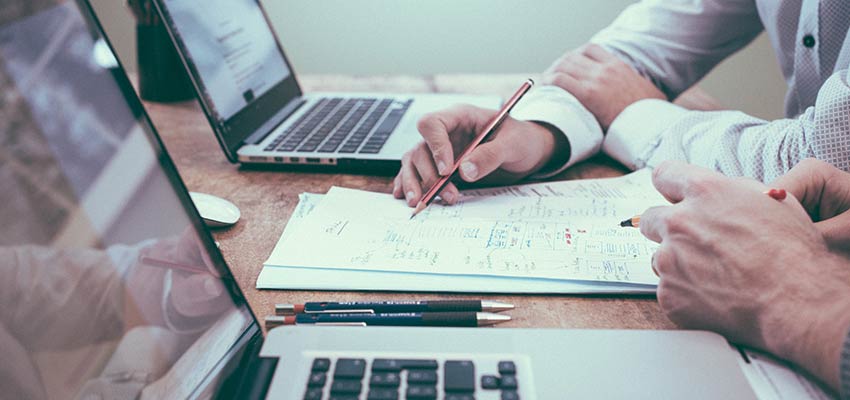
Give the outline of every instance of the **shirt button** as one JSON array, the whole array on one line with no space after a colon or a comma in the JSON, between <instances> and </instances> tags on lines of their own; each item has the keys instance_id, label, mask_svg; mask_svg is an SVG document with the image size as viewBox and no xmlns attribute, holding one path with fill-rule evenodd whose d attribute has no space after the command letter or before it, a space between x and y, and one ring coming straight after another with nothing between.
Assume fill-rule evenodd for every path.
<instances>
[{"instance_id":1,"label":"shirt button","mask_svg":"<svg viewBox=\"0 0 850 400\"><path fill-rule=\"evenodd\" d=\"M803 40L802 42L805 47L810 48L814 47L816 42L814 37L810 34L803 36Z\"/></svg>"}]
</instances>

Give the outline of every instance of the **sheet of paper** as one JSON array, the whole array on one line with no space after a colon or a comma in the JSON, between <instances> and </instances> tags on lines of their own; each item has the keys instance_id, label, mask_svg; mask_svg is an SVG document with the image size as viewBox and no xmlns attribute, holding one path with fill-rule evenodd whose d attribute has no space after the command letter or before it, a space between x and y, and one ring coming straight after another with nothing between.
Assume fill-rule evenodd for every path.
<instances>
[{"instance_id":1,"label":"sheet of paper","mask_svg":"<svg viewBox=\"0 0 850 400\"><path fill-rule=\"evenodd\" d=\"M740 350L745 353L749 362L742 360L741 365L744 372L751 384L753 389L760 400L830 400L836 398L828 393L804 373L795 367L785 362L764 354L750 350Z\"/></svg>"},{"instance_id":2,"label":"sheet of paper","mask_svg":"<svg viewBox=\"0 0 850 400\"><path fill-rule=\"evenodd\" d=\"M456 206L433 205L410 221L410 208L388 195L334 187L313 210L310 216L287 233L268 260L267 265L459 275L481 275L654 284L658 281L649 268L649 260L656 247L636 230L617 227L619 221L665 201L652 188L647 170L624 177L591 181L574 181L529 185L513 188L511 196L491 190L471 192Z\"/></svg>"},{"instance_id":3,"label":"sheet of paper","mask_svg":"<svg viewBox=\"0 0 850 400\"><path fill-rule=\"evenodd\" d=\"M275 266L266 264L258 277L256 284L257 289L347 290L404 291L435 292L495 293L559 293L582 294L650 294L655 292L655 286L601 282L536 279L496 276L450 276L434 274L405 273L389 271L344 270L320 268L294 268ZM289 220L278 244L283 245L285 239L295 228L318 204L324 196L319 194L303 193L299 196L300 201Z\"/></svg>"}]
</instances>

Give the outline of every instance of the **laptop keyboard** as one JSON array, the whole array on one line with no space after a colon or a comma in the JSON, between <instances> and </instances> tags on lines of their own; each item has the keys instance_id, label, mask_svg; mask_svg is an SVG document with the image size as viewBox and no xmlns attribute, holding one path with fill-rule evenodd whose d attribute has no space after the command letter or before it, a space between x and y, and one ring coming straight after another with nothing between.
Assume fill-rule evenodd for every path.
<instances>
[{"instance_id":1,"label":"laptop keyboard","mask_svg":"<svg viewBox=\"0 0 850 400\"><path fill-rule=\"evenodd\" d=\"M329 358L315 358L312 364L304 395L304 400L355 400L359 399L374 400L419 399L471 400L476 398L476 389L480 387L480 392L490 392L491 396L506 400L519 399L516 363L507 360L498 362L498 374L480 375L480 386L476 381L475 362L468 360L446 360L442 365L435 359L385 359L377 358L371 361L371 367L366 359L354 358L339 358L334 362Z\"/></svg>"},{"instance_id":2,"label":"laptop keyboard","mask_svg":"<svg viewBox=\"0 0 850 400\"><path fill-rule=\"evenodd\" d=\"M324 98L317 102L266 147L264 151L287 152L351 153L378 154L389 137L411 105L412 99L402 104L391 99L363 98Z\"/></svg>"}]
</instances>

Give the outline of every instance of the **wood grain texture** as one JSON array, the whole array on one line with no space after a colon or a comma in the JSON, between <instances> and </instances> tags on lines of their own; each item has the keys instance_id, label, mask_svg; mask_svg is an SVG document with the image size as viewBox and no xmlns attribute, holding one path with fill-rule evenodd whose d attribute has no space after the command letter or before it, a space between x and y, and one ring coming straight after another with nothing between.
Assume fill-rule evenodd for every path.
<instances>
[{"instance_id":1,"label":"wood grain texture","mask_svg":"<svg viewBox=\"0 0 850 400\"><path fill-rule=\"evenodd\" d=\"M195 102L173 104L145 103L146 107L189 189L223 197L235 203L242 210L242 220L232 228L213 232L225 257L256 315L260 318L273 312L274 304L326 300L346 301L361 300L444 299L481 298L481 295L396 293L288 291L256 290L255 283L263 263L271 252L298 201L298 194L303 192L324 193L333 185L390 193L391 177L340 174L336 173L302 173L245 169L229 163L221 151L205 118ZM501 327L668 329L676 328L661 312L654 297L530 295L496 295L483 297L512 302L518 307L510 313L514 320ZM335 91L456 92L509 95L528 75L448 75L425 77L380 77L306 76L299 79L307 91ZM573 167L559 176L556 180L618 176L625 172L622 166L607 157L599 156Z\"/></svg>"}]
</instances>

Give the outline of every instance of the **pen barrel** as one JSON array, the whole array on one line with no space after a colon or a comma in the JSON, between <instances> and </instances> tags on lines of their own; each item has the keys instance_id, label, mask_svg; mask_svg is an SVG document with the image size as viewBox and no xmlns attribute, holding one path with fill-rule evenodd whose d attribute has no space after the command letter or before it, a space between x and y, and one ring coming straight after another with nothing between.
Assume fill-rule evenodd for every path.
<instances>
[{"instance_id":1,"label":"pen barrel","mask_svg":"<svg viewBox=\"0 0 850 400\"><path fill-rule=\"evenodd\" d=\"M342 313L346 312L353 313L357 312L392 313L429 312L482 311L481 301L477 300L441 300L435 301L397 301L375 302L351 302L329 303L306 303L304 307L304 312L309 313L328 313L337 312Z\"/></svg>"},{"instance_id":2,"label":"pen barrel","mask_svg":"<svg viewBox=\"0 0 850 400\"><path fill-rule=\"evenodd\" d=\"M340 324L363 323L370 326L441 326L464 327L478 327L477 312L442 312L440 313L381 313L377 314L345 313L307 314L299 314L295 316L295 324Z\"/></svg>"},{"instance_id":3,"label":"pen barrel","mask_svg":"<svg viewBox=\"0 0 850 400\"><path fill-rule=\"evenodd\" d=\"M463 327L477 327L478 325L477 313L473 312L441 312L439 313L424 313L422 316L422 324L425 326L440 326Z\"/></svg>"}]
</instances>

